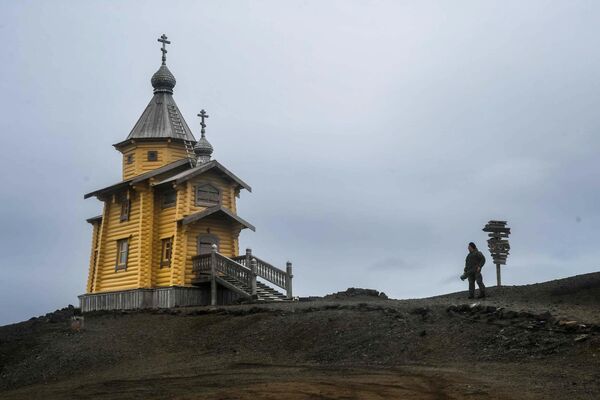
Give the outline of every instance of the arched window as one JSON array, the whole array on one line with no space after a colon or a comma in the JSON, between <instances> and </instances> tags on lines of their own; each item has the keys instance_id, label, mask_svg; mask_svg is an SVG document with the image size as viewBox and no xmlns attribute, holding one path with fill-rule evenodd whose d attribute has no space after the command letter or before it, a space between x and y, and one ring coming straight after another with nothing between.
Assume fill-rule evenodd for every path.
<instances>
[{"instance_id":1,"label":"arched window","mask_svg":"<svg viewBox=\"0 0 600 400\"><path fill-rule=\"evenodd\" d=\"M221 195L219 189L211 184L207 183L197 184L196 189L195 204L198 206L207 206L218 205L221 200Z\"/></svg>"},{"instance_id":2,"label":"arched window","mask_svg":"<svg viewBox=\"0 0 600 400\"><path fill-rule=\"evenodd\" d=\"M217 245L217 251L219 251L219 239L216 235L210 234L204 234L198 236L197 241L197 255L210 254L212 251L212 246L213 244Z\"/></svg>"}]
</instances>

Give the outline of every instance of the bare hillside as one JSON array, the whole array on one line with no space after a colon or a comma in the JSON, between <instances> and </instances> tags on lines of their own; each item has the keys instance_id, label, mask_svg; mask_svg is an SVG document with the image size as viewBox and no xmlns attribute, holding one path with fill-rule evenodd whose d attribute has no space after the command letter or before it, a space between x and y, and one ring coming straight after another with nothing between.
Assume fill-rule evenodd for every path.
<instances>
[{"instance_id":1,"label":"bare hillside","mask_svg":"<svg viewBox=\"0 0 600 400\"><path fill-rule=\"evenodd\" d=\"M359 291L351 291L300 303L248 305L92 314L86 315L84 332L71 332L68 322L75 309L68 308L28 321L0 328L0 397L5 399L58 398L148 399L155 398L192 399L394 399L517 399L600 399L600 272L530 286L490 288L490 298L478 303L467 302L465 292L418 300L388 300Z\"/></svg>"}]
</instances>

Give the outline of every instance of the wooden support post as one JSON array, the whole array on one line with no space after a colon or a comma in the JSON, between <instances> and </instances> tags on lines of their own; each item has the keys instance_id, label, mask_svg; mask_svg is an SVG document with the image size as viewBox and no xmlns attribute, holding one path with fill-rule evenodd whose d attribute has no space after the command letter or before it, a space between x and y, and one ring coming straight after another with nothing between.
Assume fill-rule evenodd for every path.
<instances>
[{"instance_id":1,"label":"wooden support post","mask_svg":"<svg viewBox=\"0 0 600 400\"><path fill-rule=\"evenodd\" d=\"M217 297L216 274L216 257L217 247L214 243L212 246L211 259L211 305L213 306L217 305Z\"/></svg>"},{"instance_id":2,"label":"wooden support post","mask_svg":"<svg viewBox=\"0 0 600 400\"><path fill-rule=\"evenodd\" d=\"M292 280L293 276L292 269L292 263L288 261L286 264L286 295L288 299L292 299L293 295L292 288Z\"/></svg>"},{"instance_id":3,"label":"wooden support post","mask_svg":"<svg viewBox=\"0 0 600 400\"><path fill-rule=\"evenodd\" d=\"M501 266L500 264L496 264L496 268L497 282L497 286L500 287L501 285Z\"/></svg>"},{"instance_id":4,"label":"wooden support post","mask_svg":"<svg viewBox=\"0 0 600 400\"><path fill-rule=\"evenodd\" d=\"M253 299L257 299L257 260L253 258L251 261L250 265L251 273L251 295Z\"/></svg>"},{"instance_id":5,"label":"wooden support post","mask_svg":"<svg viewBox=\"0 0 600 400\"><path fill-rule=\"evenodd\" d=\"M250 268L251 267L252 251L250 248L247 248L246 251L246 256L245 258L246 262L245 266L248 268Z\"/></svg>"}]
</instances>

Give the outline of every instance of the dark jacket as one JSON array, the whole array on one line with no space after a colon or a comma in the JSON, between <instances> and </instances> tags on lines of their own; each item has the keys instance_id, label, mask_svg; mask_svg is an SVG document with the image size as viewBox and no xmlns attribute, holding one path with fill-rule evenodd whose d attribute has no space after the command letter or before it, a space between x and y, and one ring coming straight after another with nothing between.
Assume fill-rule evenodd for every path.
<instances>
[{"instance_id":1,"label":"dark jacket","mask_svg":"<svg viewBox=\"0 0 600 400\"><path fill-rule=\"evenodd\" d=\"M485 262L485 258L483 254L478 250L474 250L467 255L465 262L465 267L464 271L468 274L471 273L475 273L478 267L482 267Z\"/></svg>"}]
</instances>

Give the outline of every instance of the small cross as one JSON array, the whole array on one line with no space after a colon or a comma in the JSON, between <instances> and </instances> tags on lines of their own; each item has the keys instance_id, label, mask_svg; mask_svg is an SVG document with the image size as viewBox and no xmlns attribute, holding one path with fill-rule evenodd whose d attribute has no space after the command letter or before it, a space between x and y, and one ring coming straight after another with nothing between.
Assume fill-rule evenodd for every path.
<instances>
[{"instance_id":1,"label":"small cross","mask_svg":"<svg viewBox=\"0 0 600 400\"><path fill-rule=\"evenodd\" d=\"M203 108L198 115L201 119L201 123L200 123L202 130L201 128L201 133L203 137L205 133L205 129L206 125L205 122L205 118L209 118L209 116Z\"/></svg>"},{"instance_id":2,"label":"small cross","mask_svg":"<svg viewBox=\"0 0 600 400\"><path fill-rule=\"evenodd\" d=\"M161 49L162 55L162 64L165 65L166 61L166 54L167 52L166 48L166 44L170 44L171 42L167 40L167 36L164 34L163 33L159 39L156 39L163 44Z\"/></svg>"}]
</instances>

